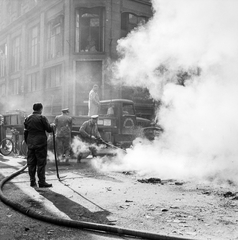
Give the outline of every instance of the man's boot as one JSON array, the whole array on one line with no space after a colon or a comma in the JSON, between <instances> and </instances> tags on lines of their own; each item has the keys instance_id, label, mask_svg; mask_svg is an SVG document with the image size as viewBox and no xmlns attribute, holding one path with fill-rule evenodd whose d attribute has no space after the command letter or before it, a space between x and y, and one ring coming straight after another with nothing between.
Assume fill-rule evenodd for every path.
<instances>
[{"instance_id":1,"label":"man's boot","mask_svg":"<svg viewBox=\"0 0 238 240\"><path fill-rule=\"evenodd\" d=\"M30 184L31 187L37 187L36 181L31 181Z\"/></svg>"},{"instance_id":2,"label":"man's boot","mask_svg":"<svg viewBox=\"0 0 238 240\"><path fill-rule=\"evenodd\" d=\"M45 188L52 187L52 184L50 184L46 182L42 183L39 183L39 188Z\"/></svg>"}]
</instances>

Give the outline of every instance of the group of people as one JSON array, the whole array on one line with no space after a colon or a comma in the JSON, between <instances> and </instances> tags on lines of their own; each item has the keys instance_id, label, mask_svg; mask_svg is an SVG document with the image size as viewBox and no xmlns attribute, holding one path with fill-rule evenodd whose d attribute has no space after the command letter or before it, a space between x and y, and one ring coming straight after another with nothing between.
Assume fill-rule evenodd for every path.
<instances>
[{"instance_id":1,"label":"group of people","mask_svg":"<svg viewBox=\"0 0 238 240\"><path fill-rule=\"evenodd\" d=\"M51 187L53 185L46 182L45 173L45 169L47 161L47 132L50 133L54 132L56 142L57 150L56 150L58 158L65 159L66 162L69 161L70 155L71 136L72 126L72 117L69 116L69 108L62 109L62 114L55 117L54 123L50 124L46 117L42 115L43 107L42 103L35 103L33 106L33 113L26 118L24 122L24 138L26 143L28 147L27 158L27 163L30 180L30 187L37 187L36 178L36 172L38 179L38 184L40 188ZM88 104L89 110L88 114L91 118L83 123L79 130L79 137L84 141L91 144L95 143L98 139L102 139L97 127L98 113L100 105L99 97L97 91L99 87L95 84L89 94L89 102ZM91 152L93 157L96 156L96 150L93 146L88 148ZM80 154L78 157L78 161L80 161L82 156Z\"/></svg>"}]
</instances>

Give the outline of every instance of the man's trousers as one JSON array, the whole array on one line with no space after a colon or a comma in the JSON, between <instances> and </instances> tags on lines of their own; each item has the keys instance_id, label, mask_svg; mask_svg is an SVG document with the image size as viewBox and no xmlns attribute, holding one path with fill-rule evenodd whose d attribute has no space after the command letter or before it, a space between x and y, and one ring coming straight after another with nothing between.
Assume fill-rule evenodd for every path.
<instances>
[{"instance_id":1,"label":"man's trousers","mask_svg":"<svg viewBox=\"0 0 238 240\"><path fill-rule=\"evenodd\" d=\"M28 149L27 158L27 162L28 170L30 178L31 183L34 183L36 180L35 176L37 170L37 175L39 180L39 184L44 184L45 182L45 168L47 161L47 145L42 147L33 149Z\"/></svg>"}]
</instances>

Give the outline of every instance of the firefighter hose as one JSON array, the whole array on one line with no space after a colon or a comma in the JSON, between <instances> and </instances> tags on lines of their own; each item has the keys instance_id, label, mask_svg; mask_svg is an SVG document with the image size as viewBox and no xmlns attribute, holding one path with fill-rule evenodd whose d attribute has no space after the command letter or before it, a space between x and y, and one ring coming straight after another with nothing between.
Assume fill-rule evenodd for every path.
<instances>
[{"instance_id":1,"label":"firefighter hose","mask_svg":"<svg viewBox=\"0 0 238 240\"><path fill-rule=\"evenodd\" d=\"M127 153L125 149L120 148L114 145L110 144L102 139L101 137L100 140L103 144L104 144L112 148L119 149L124 151L124 153Z\"/></svg>"},{"instance_id":2,"label":"firefighter hose","mask_svg":"<svg viewBox=\"0 0 238 240\"><path fill-rule=\"evenodd\" d=\"M55 133L53 128L53 146L54 152L55 162L57 177L60 182L59 172L58 168L58 164L56 152L56 148L55 137Z\"/></svg>"},{"instance_id":3,"label":"firefighter hose","mask_svg":"<svg viewBox=\"0 0 238 240\"><path fill-rule=\"evenodd\" d=\"M88 222L72 220L62 219L50 216L42 215L36 212L34 209L25 207L17 202L10 199L3 194L3 187L6 182L12 179L22 173L27 168L27 164L25 166L11 175L1 180L0 185L0 198L2 202L11 207L19 212L23 213L23 214L36 219L42 221L50 223L61 226L69 227L74 228L95 231L102 231L108 233L120 235L125 236L137 237L145 239L160 240L190 240L186 238L181 238L170 236L166 236L151 232L142 231L113 226Z\"/></svg>"}]
</instances>

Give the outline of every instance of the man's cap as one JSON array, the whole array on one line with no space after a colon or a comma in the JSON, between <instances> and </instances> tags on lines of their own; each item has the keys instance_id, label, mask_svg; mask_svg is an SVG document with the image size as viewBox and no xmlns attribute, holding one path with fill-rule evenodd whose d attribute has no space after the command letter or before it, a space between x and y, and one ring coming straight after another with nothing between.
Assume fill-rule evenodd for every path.
<instances>
[{"instance_id":1,"label":"man's cap","mask_svg":"<svg viewBox=\"0 0 238 240\"><path fill-rule=\"evenodd\" d=\"M92 115L91 117L92 119L96 119L100 116L96 115Z\"/></svg>"},{"instance_id":2,"label":"man's cap","mask_svg":"<svg viewBox=\"0 0 238 240\"><path fill-rule=\"evenodd\" d=\"M61 110L63 111L61 112L69 112L69 108L65 108Z\"/></svg>"},{"instance_id":3,"label":"man's cap","mask_svg":"<svg viewBox=\"0 0 238 240\"><path fill-rule=\"evenodd\" d=\"M93 87L100 87L96 84L94 84Z\"/></svg>"}]
</instances>

